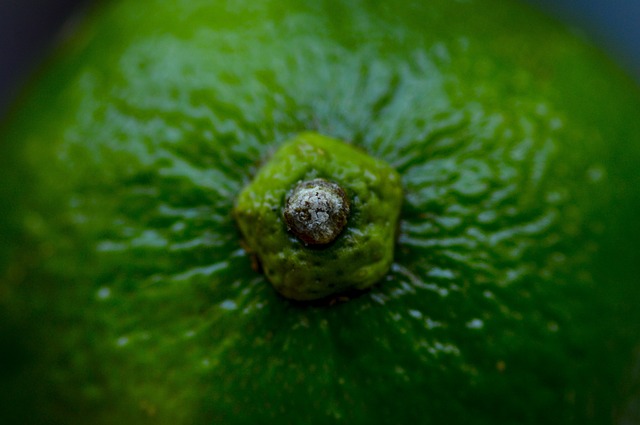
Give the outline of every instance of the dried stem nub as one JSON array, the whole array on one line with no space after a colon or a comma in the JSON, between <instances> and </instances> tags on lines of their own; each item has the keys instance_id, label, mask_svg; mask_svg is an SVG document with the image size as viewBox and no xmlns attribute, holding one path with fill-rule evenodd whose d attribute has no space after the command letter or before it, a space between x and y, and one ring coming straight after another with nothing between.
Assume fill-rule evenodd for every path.
<instances>
[{"instance_id":1,"label":"dried stem nub","mask_svg":"<svg viewBox=\"0 0 640 425\"><path fill-rule=\"evenodd\" d=\"M284 218L289 230L307 245L325 245L335 241L346 225L350 208L349 201L345 192L338 184L319 178L298 183L288 198L284 210Z\"/></svg>"}]
</instances>

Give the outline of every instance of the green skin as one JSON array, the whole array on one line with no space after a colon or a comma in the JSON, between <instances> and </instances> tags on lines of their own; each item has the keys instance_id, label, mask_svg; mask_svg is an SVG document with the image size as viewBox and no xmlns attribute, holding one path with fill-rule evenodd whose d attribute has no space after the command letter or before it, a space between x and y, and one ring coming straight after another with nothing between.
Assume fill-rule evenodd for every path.
<instances>
[{"instance_id":1,"label":"green skin","mask_svg":"<svg viewBox=\"0 0 640 425\"><path fill-rule=\"evenodd\" d=\"M402 201L400 178L396 171L383 162L372 158L362 151L338 141L312 133L304 133L281 147L260 170L253 181L238 196L234 210L234 214L250 251L257 255L267 278L280 293L295 300L314 300L343 292L348 289L365 289L382 279L391 267L398 218ZM350 200L351 211L347 226L333 243L325 247L308 247L287 231L283 210L287 196L297 183L317 178L329 180L341 186Z\"/></svg>"},{"instance_id":2,"label":"green skin","mask_svg":"<svg viewBox=\"0 0 640 425\"><path fill-rule=\"evenodd\" d=\"M4 125L0 141L0 423L5 424L404 424L610 424L626 410L631 383L625 381L640 327L638 241L640 237L640 94L637 87L595 50L534 10L507 0L373 2L325 0L204 1L119 0L99 6L52 59ZM404 193L393 265L383 280L347 303L309 305L285 300L251 264L232 214L235 199L282 144L307 130L343 141L392 166L400 176Z\"/></svg>"}]
</instances>

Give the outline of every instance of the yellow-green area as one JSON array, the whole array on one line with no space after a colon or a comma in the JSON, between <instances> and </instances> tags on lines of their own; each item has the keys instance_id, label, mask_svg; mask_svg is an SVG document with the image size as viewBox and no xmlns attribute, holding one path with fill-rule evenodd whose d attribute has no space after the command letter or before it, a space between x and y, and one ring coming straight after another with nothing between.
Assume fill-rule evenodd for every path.
<instances>
[{"instance_id":1,"label":"yellow-green area","mask_svg":"<svg viewBox=\"0 0 640 425\"><path fill-rule=\"evenodd\" d=\"M304 133L284 144L262 167L254 179L239 195L234 206L234 215L250 252L256 255L267 278L280 293L297 300L314 300L351 289L365 289L381 280L387 273L392 263L398 217L402 201L402 190L399 176L391 167L340 141L312 133ZM286 198L298 182L311 180L316 178L331 180L344 189L350 204L349 224L335 242L325 247L308 247L288 231L282 214Z\"/></svg>"},{"instance_id":2,"label":"yellow-green area","mask_svg":"<svg viewBox=\"0 0 640 425\"><path fill-rule=\"evenodd\" d=\"M2 127L0 144L0 424L473 424L611 424L625 408L631 383L626 381L640 322L639 300L640 180L640 92L602 54L534 10L508 0L449 1L279 0L117 0L100 2L43 70ZM282 298L252 266L232 217L234 199L284 141L308 131L343 141L392 166L400 175L404 196L393 263L385 278L357 298L333 305L300 305Z\"/></svg>"}]
</instances>

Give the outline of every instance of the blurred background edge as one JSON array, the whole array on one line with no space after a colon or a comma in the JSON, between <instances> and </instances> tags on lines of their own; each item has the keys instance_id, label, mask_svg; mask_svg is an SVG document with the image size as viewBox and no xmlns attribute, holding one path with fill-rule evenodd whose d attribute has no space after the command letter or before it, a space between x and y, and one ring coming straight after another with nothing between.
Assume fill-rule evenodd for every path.
<instances>
[{"instance_id":1,"label":"blurred background edge","mask_svg":"<svg viewBox=\"0 0 640 425\"><path fill-rule=\"evenodd\" d=\"M8 107L15 99L21 88L40 63L45 55L66 28L72 25L73 19L90 0L0 0L0 117L4 116ZM594 41L640 83L640 0L524 0L569 23L581 35Z\"/></svg>"},{"instance_id":2,"label":"blurred background edge","mask_svg":"<svg viewBox=\"0 0 640 425\"><path fill-rule=\"evenodd\" d=\"M46 53L66 34L72 33L74 24L91 0L0 0L0 122L26 83L46 57ZM579 35L594 42L633 77L640 83L640 0L523 0L546 11L569 24ZM640 396L629 404L623 413L620 425L631 425L638 424L640 419ZM634 372L635 381L640 380L640 351L638 357L637 368Z\"/></svg>"},{"instance_id":3,"label":"blurred background edge","mask_svg":"<svg viewBox=\"0 0 640 425\"><path fill-rule=\"evenodd\" d=\"M0 0L0 117L4 116L9 105L14 101L20 90L62 33L73 25L73 20L90 0ZM640 0L524 0L567 22L581 35L594 41L640 83Z\"/></svg>"}]
</instances>

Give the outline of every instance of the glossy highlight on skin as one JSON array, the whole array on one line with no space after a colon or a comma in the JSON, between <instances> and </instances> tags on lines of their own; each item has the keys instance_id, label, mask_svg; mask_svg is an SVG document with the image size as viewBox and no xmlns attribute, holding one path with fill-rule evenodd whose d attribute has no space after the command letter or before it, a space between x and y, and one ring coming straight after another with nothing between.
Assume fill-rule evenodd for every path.
<instances>
[{"instance_id":1,"label":"glossy highlight on skin","mask_svg":"<svg viewBox=\"0 0 640 425\"><path fill-rule=\"evenodd\" d=\"M626 403L624 381L640 323L637 246L639 235L640 96L637 88L598 52L552 21L510 0L365 2L328 0L294 1L115 0L101 3L70 43L57 52L1 131L0 156L0 342L2 346L0 424L212 424L299 423L500 425L515 424L610 425ZM353 272L353 281L372 283L360 296L326 305L290 301L271 286L267 271L278 277L304 245L288 231L281 212L288 193L299 182L319 178L339 183L352 204L348 223L334 243L316 252L328 261L305 261L305 268L332 280ZM355 166L339 167L321 175L310 168L291 177L300 156L320 164L328 138L388 165L383 177ZM275 248L268 251L277 267L255 271L232 212L243 189L256 180L264 196L244 199L255 214L246 233ZM375 282L355 266L376 259L353 250L372 229L374 245L393 241L393 255L382 258L385 270ZM308 142L291 146L278 169L263 176L281 182L271 191L259 171L286 145L301 135ZM385 208L385 192L373 189L386 184L399 199L397 218ZM364 233L350 223L381 223ZM382 245L366 252L387 253ZM330 258L341 247L347 255Z\"/></svg>"}]
</instances>

